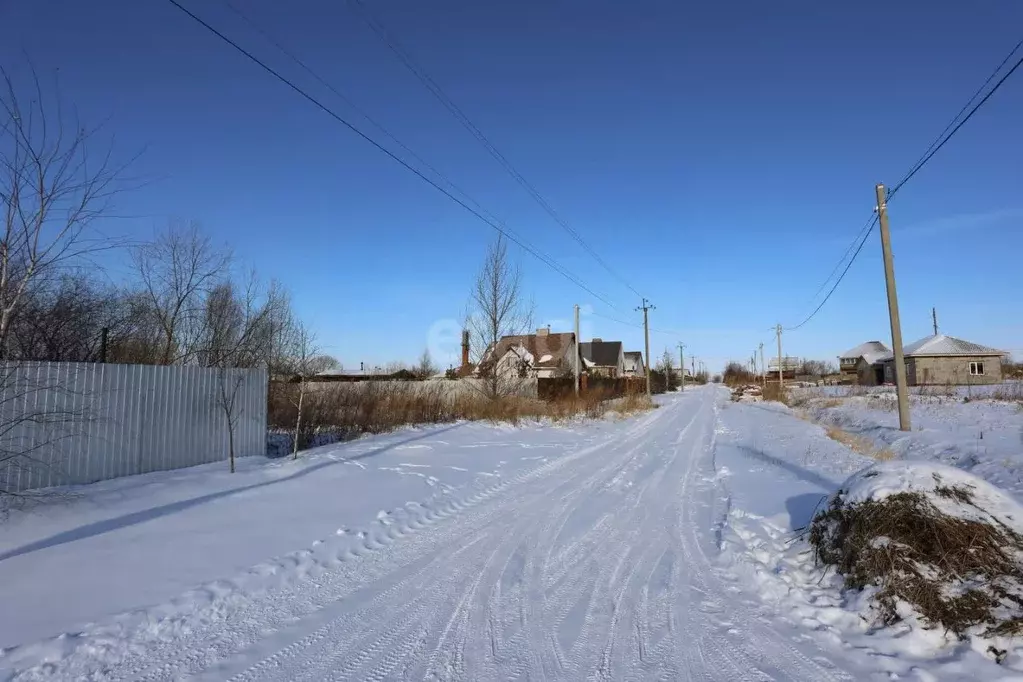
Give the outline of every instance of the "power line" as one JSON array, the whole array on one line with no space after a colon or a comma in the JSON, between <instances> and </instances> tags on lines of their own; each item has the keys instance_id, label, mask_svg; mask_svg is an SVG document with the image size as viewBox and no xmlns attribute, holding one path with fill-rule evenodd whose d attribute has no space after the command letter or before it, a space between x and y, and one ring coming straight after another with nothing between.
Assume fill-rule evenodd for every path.
<instances>
[{"instance_id":1,"label":"power line","mask_svg":"<svg viewBox=\"0 0 1023 682\"><path fill-rule=\"evenodd\" d=\"M867 223L867 228L860 239L855 251L839 277L821 302L808 317L795 326L785 328L786 331L793 331L799 329L811 320L823 307L828 301L849 270L861 251L867 239L872 232L874 226L877 222L876 214L871 221Z\"/></svg>"},{"instance_id":2,"label":"power line","mask_svg":"<svg viewBox=\"0 0 1023 682\"><path fill-rule=\"evenodd\" d=\"M541 261L583 290L612 308L618 309L613 303L591 289L575 276L558 264L538 251L523 239L519 238L509 229L504 228L495 220L491 220L420 171L372 138L364 132L258 58L175 0L167 0L171 4L305 99L408 170L443 194L448 198Z\"/></svg>"},{"instance_id":3,"label":"power line","mask_svg":"<svg viewBox=\"0 0 1023 682\"><path fill-rule=\"evenodd\" d=\"M643 329L643 324L624 321L617 318L602 314L591 310L588 314L626 326ZM684 335L684 333L676 330L672 330L656 329L652 327L648 330L652 333L656 333L674 336Z\"/></svg>"},{"instance_id":4,"label":"power line","mask_svg":"<svg viewBox=\"0 0 1023 682\"><path fill-rule=\"evenodd\" d=\"M873 214L853 239L840 259L827 277L813 295L810 300L811 304L824 289L834 276L841 266L860 240L863 230L866 229L875 218Z\"/></svg>"},{"instance_id":5,"label":"power line","mask_svg":"<svg viewBox=\"0 0 1023 682\"><path fill-rule=\"evenodd\" d=\"M1023 56L1018 60L973 107L965 117L959 120L962 115L1004 66L1023 45L1021 39L999 64L923 154L898 183L886 193L889 201L901 187L905 185L952 137L1023 63ZM857 245L856 249L841 275L818 306L810 315L797 325L786 328L787 332L798 329L811 320L830 298L861 251L866 240L877 221L876 213L869 220L839 261L835 268L810 300L815 299L844 261L853 245Z\"/></svg>"},{"instance_id":6,"label":"power line","mask_svg":"<svg viewBox=\"0 0 1023 682\"><path fill-rule=\"evenodd\" d=\"M499 224L506 231L514 235L521 241L527 241L515 232L502 220L487 210L465 191L404 143L343 93L317 73L300 58L288 49L229 0L222 0L227 7L267 41L340 99L349 107L364 118L378 130L406 152L410 156L431 172L446 186L490 220ZM562 272L563 267L537 248L532 248L541 253L545 262L555 268L560 274L571 275L568 271Z\"/></svg>"},{"instance_id":7,"label":"power line","mask_svg":"<svg viewBox=\"0 0 1023 682\"><path fill-rule=\"evenodd\" d=\"M611 275L617 279L635 295L642 298L642 294L608 264L582 237L578 232L561 217L544 197L511 163L445 92L428 73L397 41L393 39L380 22L374 17L361 0L349 0L349 4L372 31L391 51L402 63L461 124L468 131L474 136L513 179L529 193L536 203Z\"/></svg>"},{"instance_id":8,"label":"power line","mask_svg":"<svg viewBox=\"0 0 1023 682\"><path fill-rule=\"evenodd\" d=\"M951 131L945 134L948 130L962 114L962 113L994 77L999 71L1023 45L1023 39L1016 45L960 111L952 121L918 161L911 168L904 178L897 183L887 194L889 200L926 164L1001 86L1023 63L1023 56L1018 60L987 93Z\"/></svg>"}]
</instances>

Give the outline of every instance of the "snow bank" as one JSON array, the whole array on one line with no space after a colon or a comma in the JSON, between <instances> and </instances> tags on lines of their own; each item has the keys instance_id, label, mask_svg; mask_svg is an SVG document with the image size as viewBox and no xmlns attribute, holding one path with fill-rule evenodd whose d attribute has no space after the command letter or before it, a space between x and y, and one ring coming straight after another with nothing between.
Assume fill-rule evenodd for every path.
<instances>
[{"instance_id":1,"label":"snow bank","mask_svg":"<svg viewBox=\"0 0 1023 682\"><path fill-rule=\"evenodd\" d=\"M722 503L715 538L720 549L717 566L740 590L762 605L762 613L779 632L787 632L793 641L813 640L856 679L908 679L944 682L967 680L1023 681L1023 640L1013 636L983 636L984 624L962 637L926 622L919 613L901 604L901 620L888 625L878 623L874 600L880 588L849 589L843 574L818 563L803 534L807 523L833 500L838 490L847 504L889 499L906 492L931 493L938 485L934 475L941 477L943 488L968 490L975 507L936 495L934 506L955 519L1004 523L1012 533L1019 533L1023 514L1012 494L953 466L920 461L875 462L851 451L827 437L822 429L794 415L792 411L777 403L746 404L729 402L721 412L715 447L716 482ZM920 432L906 433L886 428L893 438L918 439ZM849 410L846 404L828 412L863 415L863 409ZM862 431L867 438L877 432Z\"/></svg>"},{"instance_id":2,"label":"snow bank","mask_svg":"<svg viewBox=\"0 0 1023 682\"><path fill-rule=\"evenodd\" d=\"M816 515L807 535L818 562L842 575L845 589L862 594L859 611L875 628L907 623L913 629L944 631L964 641L972 641L999 662L1007 657L1009 649L1023 645L1023 612L1023 509L1011 496L979 478L954 467L922 462L879 462L851 476L832 497L827 508Z\"/></svg>"},{"instance_id":3,"label":"snow bank","mask_svg":"<svg viewBox=\"0 0 1023 682\"><path fill-rule=\"evenodd\" d=\"M930 462L906 462L893 461L877 463L851 476L843 485L833 499L847 506L873 501L879 502L899 493L921 493L942 513L961 519L1001 525L1023 536L1023 507L1004 491L982 479L958 468ZM936 489L966 489L972 501L968 503L947 494L937 494Z\"/></svg>"}]
</instances>

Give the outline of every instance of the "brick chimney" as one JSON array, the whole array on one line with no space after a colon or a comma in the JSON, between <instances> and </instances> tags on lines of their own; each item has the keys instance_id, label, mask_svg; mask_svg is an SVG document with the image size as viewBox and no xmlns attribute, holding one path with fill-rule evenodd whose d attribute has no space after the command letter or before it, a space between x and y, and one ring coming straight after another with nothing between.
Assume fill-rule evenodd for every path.
<instances>
[{"instance_id":1,"label":"brick chimney","mask_svg":"<svg viewBox=\"0 0 1023 682\"><path fill-rule=\"evenodd\" d=\"M462 367L468 367L470 358L469 357L470 351L469 334L469 330L465 329L462 333Z\"/></svg>"},{"instance_id":2,"label":"brick chimney","mask_svg":"<svg viewBox=\"0 0 1023 682\"><path fill-rule=\"evenodd\" d=\"M546 327L539 328L535 331L537 336L548 336L550 332L550 327L549 325Z\"/></svg>"}]
</instances>

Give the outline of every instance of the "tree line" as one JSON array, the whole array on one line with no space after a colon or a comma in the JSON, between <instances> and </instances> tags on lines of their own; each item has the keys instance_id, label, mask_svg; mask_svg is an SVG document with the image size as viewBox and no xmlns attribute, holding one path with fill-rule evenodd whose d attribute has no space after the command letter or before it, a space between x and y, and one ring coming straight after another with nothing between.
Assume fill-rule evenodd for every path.
<instances>
[{"instance_id":1,"label":"tree line","mask_svg":"<svg viewBox=\"0 0 1023 682\"><path fill-rule=\"evenodd\" d=\"M262 282L254 273L240 276L229 248L215 245L196 223L173 222L146 241L131 244L102 234L99 223L112 216L116 198L140 184L129 173L133 158L117 163L111 139L106 139L103 126L88 128L72 115L73 109L30 68L18 78L0 66L0 212L3 222L0 237L0 361L96 362L101 361L163 365L187 364L217 367L267 367L272 372L298 372L335 363L315 353L314 337L293 313L289 292L277 281ZM113 251L124 259L131 273L125 284L114 284L95 263L97 254Z\"/></svg>"}]
</instances>

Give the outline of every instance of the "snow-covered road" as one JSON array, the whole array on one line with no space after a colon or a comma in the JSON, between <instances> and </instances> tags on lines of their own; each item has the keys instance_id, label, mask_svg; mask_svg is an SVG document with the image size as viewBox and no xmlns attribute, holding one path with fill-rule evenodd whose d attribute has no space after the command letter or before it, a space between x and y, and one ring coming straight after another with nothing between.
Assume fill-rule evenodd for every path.
<instances>
[{"instance_id":1,"label":"snow-covered road","mask_svg":"<svg viewBox=\"0 0 1023 682\"><path fill-rule=\"evenodd\" d=\"M814 660L815 650L801 649L758 618L752 600L736 595L732 585L719 577L709 556L717 553L714 529L722 511L712 463L718 406L710 392L694 392L655 411L609 439L499 485L437 522L396 518L384 538L368 538L361 556L341 569L289 590L250 602L211 631L197 632L146 669L156 678L174 672L204 672L207 679L257 680L510 679L679 679L708 680L800 679L822 681L847 678Z\"/></svg>"},{"instance_id":2,"label":"snow-covered road","mask_svg":"<svg viewBox=\"0 0 1023 682\"><path fill-rule=\"evenodd\" d=\"M66 505L9 520L0 540L0 638L0 679L209 680L633 679L730 680L977 679L999 679L1000 668L969 648L943 649L940 632L925 640L875 634L838 593L834 576L822 578L792 531L807 523L821 498L870 461L827 438L822 430L774 404L731 404L724 389L708 387L659 398L660 408L630 418L515 427L472 424L417 429L320 449L295 462L248 461L234 477L212 466L90 485Z\"/></svg>"},{"instance_id":3,"label":"snow-covered road","mask_svg":"<svg viewBox=\"0 0 1023 682\"><path fill-rule=\"evenodd\" d=\"M21 671L24 678L68 678L92 673L107 679L159 680L193 676L211 680L565 679L828 680L852 679L823 657L813 641L784 634L762 613L761 602L716 562L730 505L714 461L724 394L709 388L671 397L658 409L631 420L589 444L497 481L439 508L407 504L400 513L381 514L368 530L340 535L334 548L294 559L294 564L263 572L295 574L252 589L227 588L199 611L167 606L91 632L86 650L67 643L50 657L54 664Z\"/></svg>"}]
</instances>

